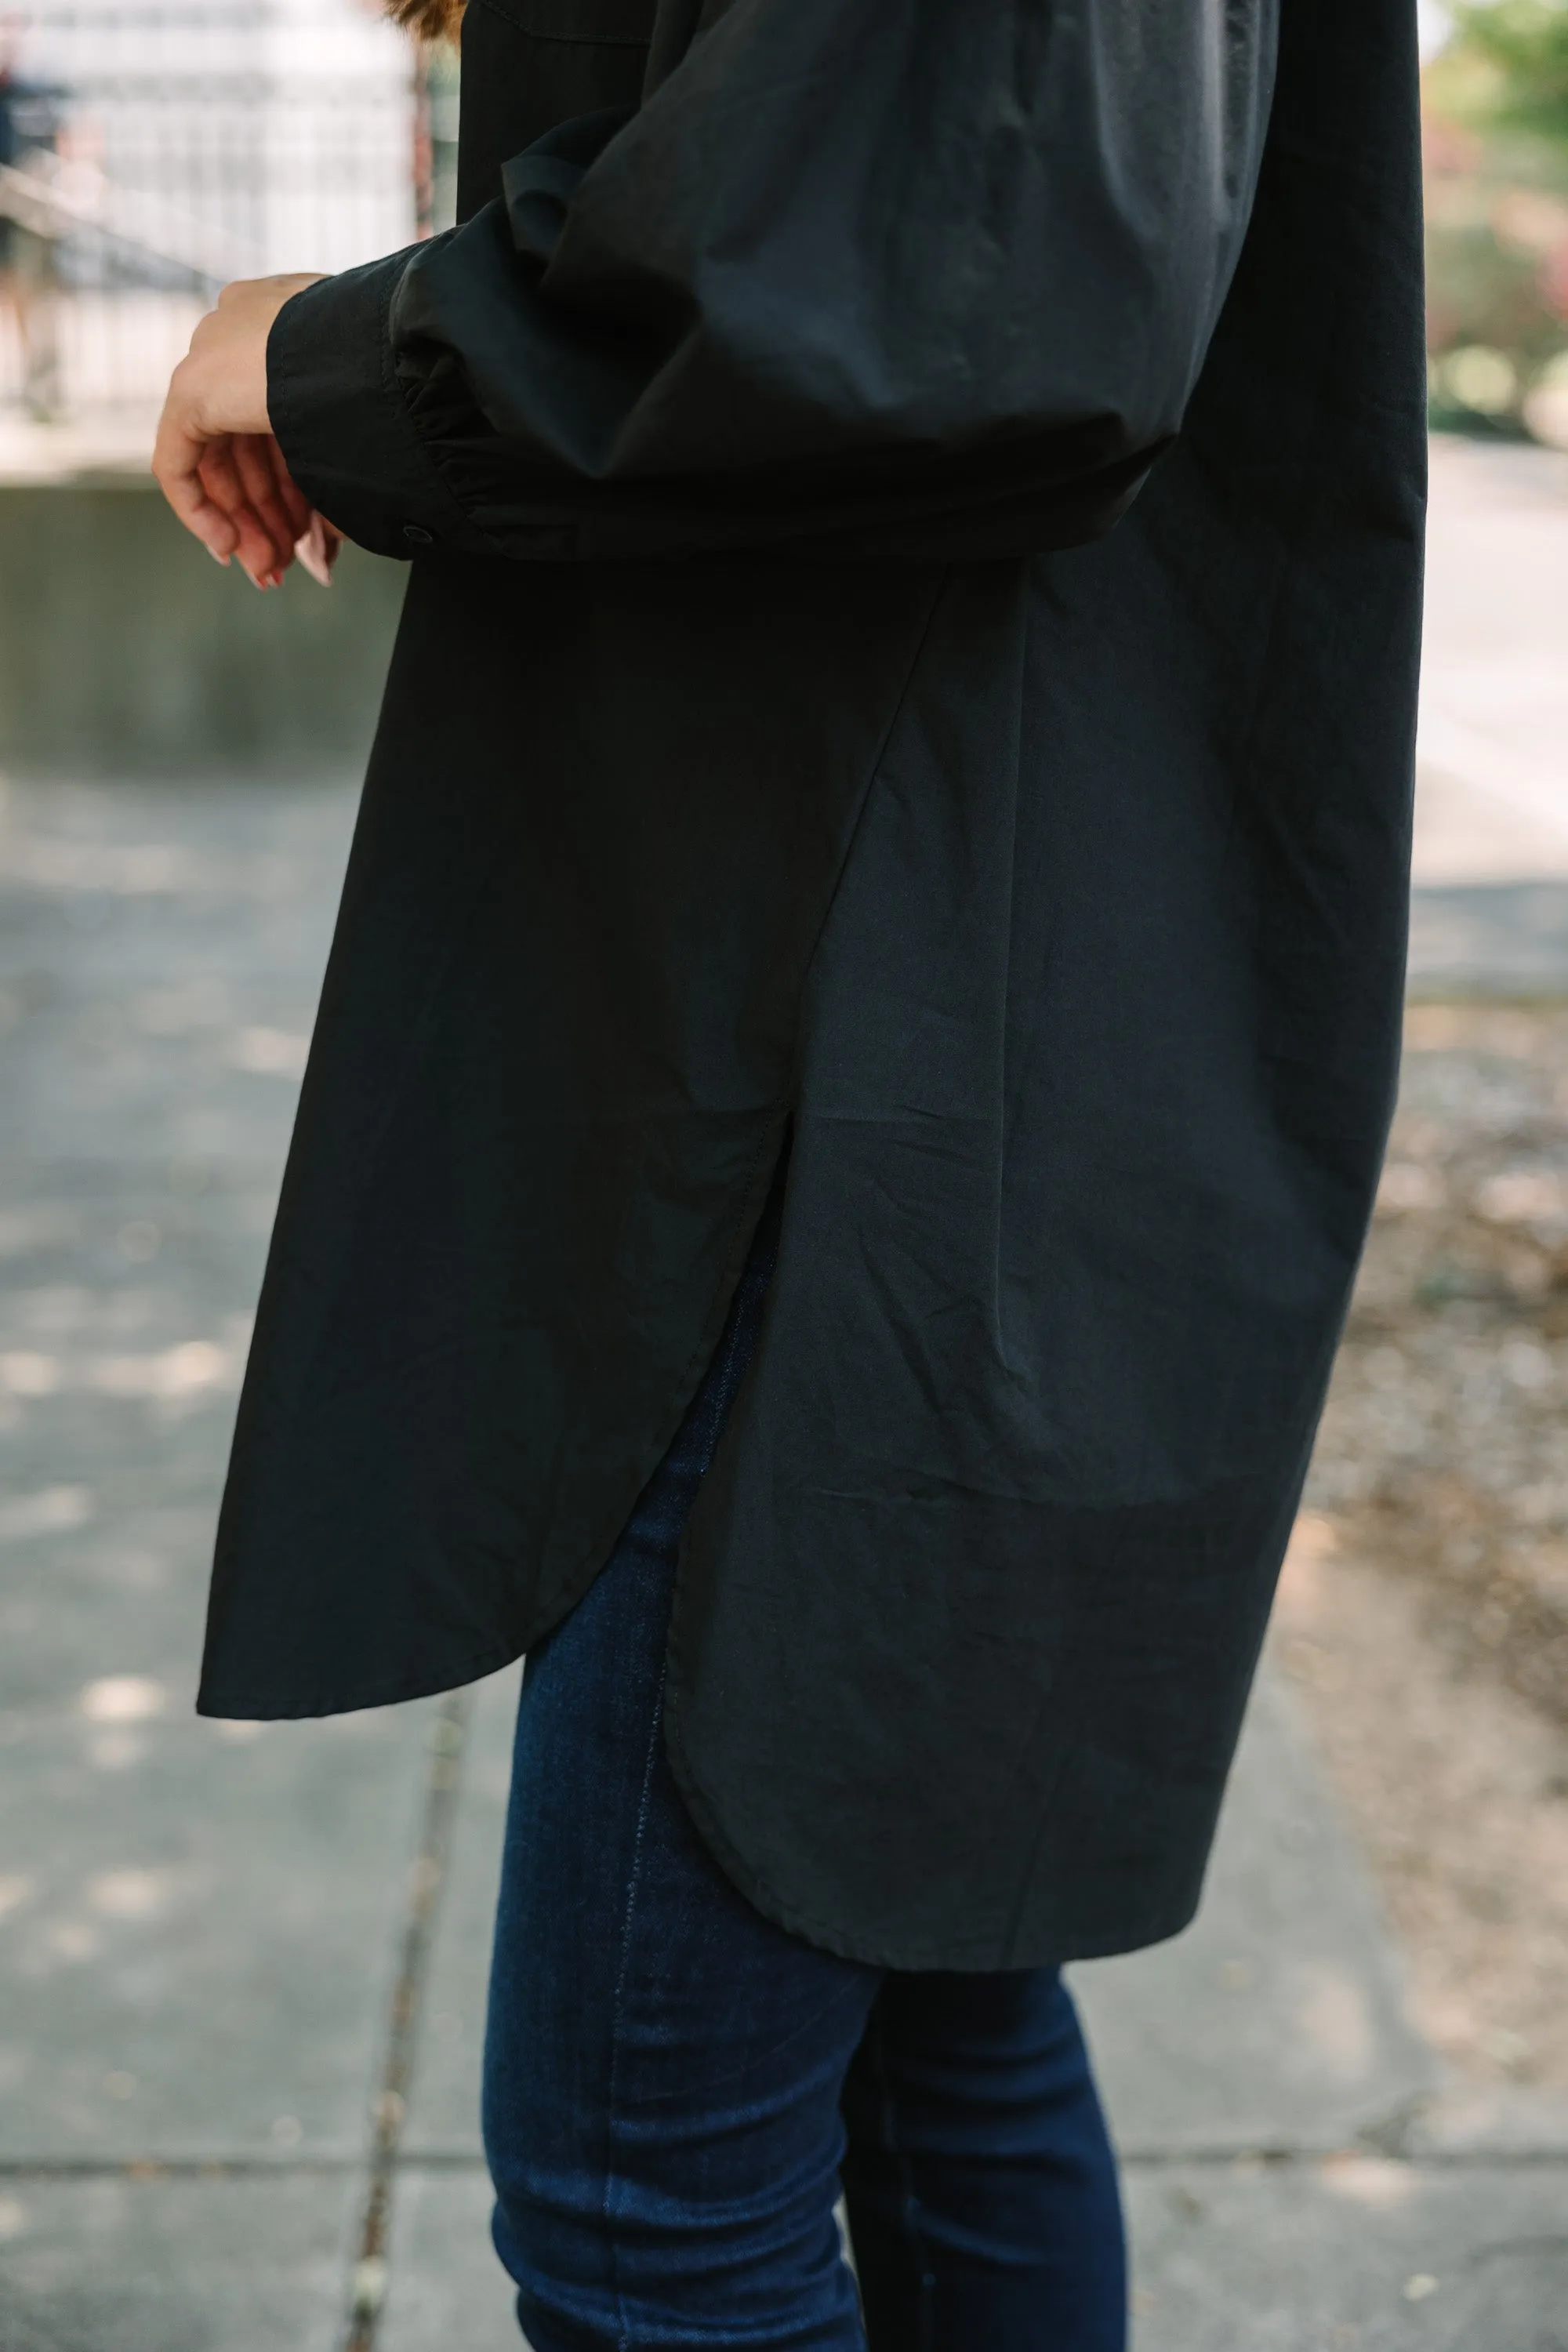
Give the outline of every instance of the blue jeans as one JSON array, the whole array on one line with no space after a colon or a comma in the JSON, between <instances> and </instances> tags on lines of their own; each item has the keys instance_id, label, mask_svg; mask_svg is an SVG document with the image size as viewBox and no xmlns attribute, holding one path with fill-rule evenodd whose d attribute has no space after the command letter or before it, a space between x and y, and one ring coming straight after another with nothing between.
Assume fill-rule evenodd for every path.
<instances>
[{"instance_id":1,"label":"blue jeans","mask_svg":"<svg viewBox=\"0 0 1568 2352\"><path fill-rule=\"evenodd\" d=\"M723 1875L691 1826L666 1762L662 1731L662 1660L679 1538L754 1339L773 1255L776 1198L752 1252L714 1366L603 1572L572 1614L530 1655L521 1706L498 1918L485 2065L483 2130L497 2196L493 2232L533 2352L652 2352L652 2347L769 2347L779 2352L1121 2352L1125 2342L1124 2252L1115 2162L1071 2000L1055 1969L985 1975L893 1973L834 1957L761 1917ZM857 2277L845 2263L834 2210L841 2186L847 2204Z\"/></svg>"}]
</instances>

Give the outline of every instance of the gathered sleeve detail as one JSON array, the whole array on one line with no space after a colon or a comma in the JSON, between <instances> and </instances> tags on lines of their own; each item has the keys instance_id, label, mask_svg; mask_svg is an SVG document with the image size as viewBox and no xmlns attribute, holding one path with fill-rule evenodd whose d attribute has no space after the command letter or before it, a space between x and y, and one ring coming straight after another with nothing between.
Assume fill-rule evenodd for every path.
<instances>
[{"instance_id":1,"label":"gathered sleeve detail","mask_svg":"<svg viewBox=\"0 0 1568 2352\"><path fill-rule=\"evenodd\" d=\"M751 550L811 557L963 556L1071 542L1111 523L1180 425L1232 277L1251 208L1273 87L1275 0L729 0L651 81L642 106L574 117L507 163L500 194L455 231L304 290L279 315L268 356L275 428L304 491L356 540L395 554L425 541L546 561Z\"/></svg>"}]
</instances>

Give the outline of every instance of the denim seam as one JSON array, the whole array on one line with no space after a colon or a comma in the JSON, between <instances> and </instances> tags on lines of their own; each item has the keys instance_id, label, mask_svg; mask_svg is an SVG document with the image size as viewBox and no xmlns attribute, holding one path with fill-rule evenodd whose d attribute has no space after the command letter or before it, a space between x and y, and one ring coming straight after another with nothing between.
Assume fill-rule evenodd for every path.
<instances>
[{"instance_id":1,"label":"denim seam","mask_svg":"<svg viewBox=\"0 0 1568 2352\"><path fill-rule=\"evenodd\" d=\"M626 1989L629 1970L633 1923L637 1899L655 1767L662 1733L664 1677L661 1672L651 1718L622 1930L621 1950L613 2014L609 2081L606 2102L605 2187L601 2211L609 2253L610 2283L616 2304L618 2352L632 2352L628 2318L623 2294L613 2208L616 2179L616 2117Z\"/></svg>"}]
</instances>

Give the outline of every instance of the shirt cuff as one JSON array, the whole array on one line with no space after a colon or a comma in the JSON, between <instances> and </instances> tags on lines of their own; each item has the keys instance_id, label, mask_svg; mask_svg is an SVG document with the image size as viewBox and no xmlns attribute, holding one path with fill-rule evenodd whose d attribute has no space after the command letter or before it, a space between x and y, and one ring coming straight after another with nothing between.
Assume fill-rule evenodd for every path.
<instances>
[{"instance_id":1,"label":"shirt cuff","mask_svg":"<svg viewBox=\"0 0 1568 2352\"><path fill-rule=\"evenodd\" d=\"M470 519L447 488L409 414L394 367L387 322L389 302L413 254L405 251L318 281L289 299L273 322L268 343L268 415L289 471L306 499L353 541L384 556L406 559L434 546L468 552L495 553L495 544Z\"/></svg>"}]
</instances>

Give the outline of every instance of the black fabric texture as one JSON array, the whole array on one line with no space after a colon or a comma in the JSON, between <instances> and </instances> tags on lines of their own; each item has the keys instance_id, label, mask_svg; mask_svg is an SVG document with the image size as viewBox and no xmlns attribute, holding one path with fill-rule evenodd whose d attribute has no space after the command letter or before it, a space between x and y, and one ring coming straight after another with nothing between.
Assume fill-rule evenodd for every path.
<instances>
[{"instance_id":1,"label":"black fabric texture","mask_svg":"<svg viewBox=\"0 0 1568 2352\"><path fill-rule=\"evenodd\" d=\"M559 1621L597 1573L710 1360L786 1127L794 1134L778 1265L757 1350L689 1528L669 1647L668 1735L676 1777L708 1844L758 1908L826 1948L894 1969L1027 1967L1152 1942L1190 1918L1366 1222L1394 1094L1403 975L1426 459L1415 49L1410 0L1283 0L1277 47L1261 7L1011 5L972 27L972 58L943 5L880 11L757 0L646 10L647 57L624 0L472 0L465 29L464 228L288 306L270 354L284 447L337 520L391 548L409 520L437 539L414 564L268 1265L221 1527L201 1706L220 1716L315 1714L432 1692L496 1667ZM649 322L602 432L580 374L613 306ZM891 185L927 219L929 277L911 320L910 245L853 193ZM1092 107L1066 107L1062 75L1100 36ZM1131 466L1110 530L1091 487L1104 459ZM1273 83L1260 169L1247 104ZM971 559L992 524L1034 550ZM1055 545L1069 486L1088 544ZM790 45L832 37L838 76ZM752 132L729 142L734 72ZM716 517L738 543L694 553Z\"/></svg>"},{"instance_id":2,"label":"black fabric texture","mask_svg":"<svg viewBox=\"0 0 1568 2352\"><path fill-rule=\"evenodd\" d=\"M791 556L979 558L1079 541L1111 524L1180 422L1240 250L1261 155L1274 66L1274 0L1127 7L1124 0L1022 1L978 14L965 0L740 0L700 12L668 8L687 45L668 70L627 44L631 8L581 12L597 105L541 129L541 99L573 106L565 8L482 0L465 38L465 89L482 89L479 124L507 160L463 179L479 209L458 228L374 268L396 387L460 507L500 551L537 560L640 557L769 547ZM385 468L383 436L363 445L347 421L355 393L287 415L279 434L302 488L364 542L394 552L409 498ZM356 274L308 290L279 335L283 375L304 341L360 365L364 291Z\"/></svg>"}]
</instances>

